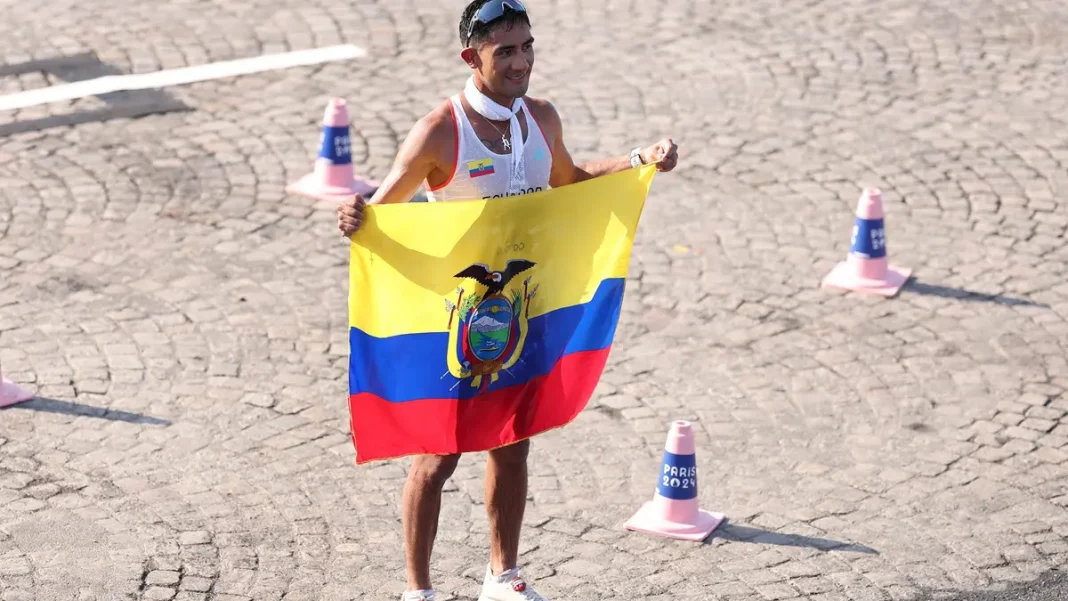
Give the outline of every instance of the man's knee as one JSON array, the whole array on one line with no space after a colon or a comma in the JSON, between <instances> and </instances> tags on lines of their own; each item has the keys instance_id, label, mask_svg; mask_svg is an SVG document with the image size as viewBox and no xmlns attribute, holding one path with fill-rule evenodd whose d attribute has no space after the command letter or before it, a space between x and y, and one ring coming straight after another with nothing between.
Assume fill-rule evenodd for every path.
<instances>
[{"instance_id":1,"label":"man's knee","mask_svg":"<svg viewBox=\"0 0 1068 601\"><path fill-rule=\"evenodd\" d=\"M419 456L414 459L409 475L410 478L419 483L426 483L441 489L447 480L451 477L457 466L461 455L429 455Z\"/></svg>"},{"instance_id":2,"label":"man's knee","mask_svg":"<svg viewBox=\"0 0 1068 601\"><path fill-rule=\"evenodd\" d=\"M529 454L530 444L530 440L524 440L517 443L490 451L489 454L494 461L499 463L506 464L525 463Z\"/></svg>"}]
</instances>

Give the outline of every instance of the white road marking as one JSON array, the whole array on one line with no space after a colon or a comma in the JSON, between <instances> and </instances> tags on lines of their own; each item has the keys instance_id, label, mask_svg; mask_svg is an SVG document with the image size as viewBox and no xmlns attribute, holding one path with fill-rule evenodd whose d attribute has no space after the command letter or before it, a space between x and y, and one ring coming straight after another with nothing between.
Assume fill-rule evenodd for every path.
<instances>
[{"instance_id":1,"label":"white road marking","mask_svg":"<svg viewBox=\"0 0 1068 601\"><path fill-rule=\"evenodd\" d=\"M0 96L0 110L11 110L120 91L166 87L266 71L316 64L366 56L366 51L354 45L339 45L328 47L275 54L165 70L151 73L107 76L89 80L58 85Z\"/></svg>"}]
</instances>

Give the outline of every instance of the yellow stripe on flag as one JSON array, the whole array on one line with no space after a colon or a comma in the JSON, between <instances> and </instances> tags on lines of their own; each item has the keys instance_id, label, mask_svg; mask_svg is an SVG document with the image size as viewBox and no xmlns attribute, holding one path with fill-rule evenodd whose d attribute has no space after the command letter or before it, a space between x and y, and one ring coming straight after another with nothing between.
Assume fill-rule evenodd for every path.
<instances>
[{"instance_id":1,"label":"yellow stripe on flag","mask_svg":"<svg viewBox=\"0 0 1068 601\"><path fill-rule=\"evenodd\" d=\"M467 162L467 167L469 171L475 171L486 167L490 167L494 164L491 158L487 158Z\"/></svg>"},{"instance_id":2,"label":"yellow stripe on flag","mask_svg":"<svg viewBox=\"0 0 1068 601\"><path fill-rule=\"evenodd\" d=\"M375 337L449 331L448 301L456 301L459 287L473 293L486 287L454 276L473 264L485 264L491 270L503 270L511 258L535 262L534 267L517 275L504 289L507 296L514 289L522 290L524 279L539 287L530 307L530 317L589 301L603 279L626 277L635 231L656 170L650 165L555 189L520 196L482 200L372 205L365 208L365 221L350 246L349 325Z\"/></svg>"}]
</instances>

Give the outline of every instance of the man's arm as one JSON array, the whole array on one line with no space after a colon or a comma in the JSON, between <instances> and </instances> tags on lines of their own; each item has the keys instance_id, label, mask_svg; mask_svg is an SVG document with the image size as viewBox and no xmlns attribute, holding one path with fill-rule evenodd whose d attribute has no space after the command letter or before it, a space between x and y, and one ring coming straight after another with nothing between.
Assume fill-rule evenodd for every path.
<instances>
[{"instance_id":1,"label":"man's arm","mask_svg":"<svg viewBox=\"0 0 1068 601\"><path fill-rule=\"evenodd\" d=\"M350 236L358 230L363 220L363 209L366 204L385 204L409 202L422 183L436 170L440 170L444 160L441 149L446 146L441 136L447 131L451 136L452 125L442 119L451 119L447 110L443 118L440 108L419 120L412 128L399 149L391 169L369 201L358 194L338 206L338 228L344 236Z\"/></svg>"},{"instance_id":2,"label":"man's arm","mask_svg":"<svg viewBox=\"0 0 1068 601\"><path fill-rule=\"evenodd\" d=\"M564 142L562 120L552 104L541 100L529 100L528 104L546 130L546 135L551 140L553 156L550 184L554 188L595 178L632 168L629 154L616 157L589 161L579 165L575 164ZM677 146L669 138L650 146L643 148L640 154L643 164L658 163L658 171L671 171L677 163Z\"/></svg>"},{"instance_id":3,"label":"man's arm","mask_svg":"<svg viewBox=\"0 0 1068 601\"><path fill-rule=\"evenodd\" d=\"M415 124L401 145L389 172L367 204L390 204L410 201L420 186L439 165L439 144L435 143L436 134L440 131L438 117L433 113L421 119Z\"/></svg>"}]
</instances>

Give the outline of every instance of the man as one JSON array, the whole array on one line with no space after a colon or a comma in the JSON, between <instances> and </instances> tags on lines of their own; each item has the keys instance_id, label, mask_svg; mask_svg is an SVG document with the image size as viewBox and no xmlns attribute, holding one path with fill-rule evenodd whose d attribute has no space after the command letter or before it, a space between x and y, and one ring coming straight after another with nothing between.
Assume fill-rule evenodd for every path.
<instances>
[{"instance_id":1,"label":"man","mask_svg":"<svg viewBox=\"0 0 1068 601\"><path fill-rule=\"evenodd\" d=\"M672 171L678 160L676 145L668 138L646 148L636 148L628 155L576 165L564 144L560 116L548 101L525 97L534 60L533 39L526 10L518 0L473 0L464 10L459 26L462 58L473 71L463 93L448 99L415 124L398 152L393 167L369 202L373 204L408 202L425 182L428 202L488 198L522 194L563 186L645 164L657 163L659 171ZM527 460L529 440L488 452L485 492L490 531L491 555L479 601L545 601L520 577L518 569L518 546L527 493ZM402 511L408 585L402 601L435 601L429 568L439 515L442 488L457 466L459 455L415 457L403 492ZM361 225L365 200L358 195L338 207L338 227L345 236L351 236Z\"/></svg>"}]
</instances>

